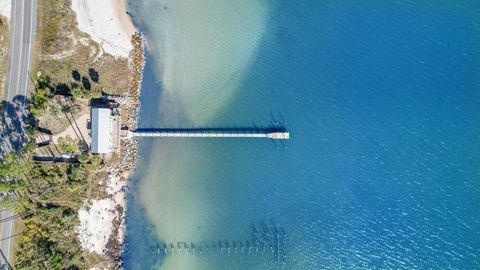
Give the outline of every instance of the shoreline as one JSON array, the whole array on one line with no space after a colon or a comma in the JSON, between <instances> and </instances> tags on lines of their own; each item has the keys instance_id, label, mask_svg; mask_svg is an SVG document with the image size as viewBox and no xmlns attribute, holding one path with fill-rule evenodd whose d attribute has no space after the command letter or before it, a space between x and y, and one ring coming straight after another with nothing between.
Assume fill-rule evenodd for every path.
<instances>
[{"instance_id":1,"label":"shoreline","mask_svg":"<svg viewBox=\"0 0 480 270\"><path fill-rule=\"evenodd\" d=\"M128 185L128 178L135 169L137 160L137 142L134 140L121 140L120 161L108 164L104 170L109 173L106 187L106 191L109 197L113 202L113 207L116 214L111 224L110 236L106 245L104 254L114 259L118 269L121 269L123 262L121 257L125 238L126 193L125 189ZM127 94L119 100L122 113L122 125L126 125L131 129L137 128L137 119L139 108L139 99L143 77L143 71L145 63L145 56L144 38L139 32L135 32L131 40L133 48L128 58L131 75L131 82L129 90Z\"/></svg>"},{"instance_id":2,"label":"shoreline","mask_svg":"<svg viewBox=\"0 0 480 270\"><path fill-rule=\"evenodd\" d=\"M106 199L93 200L87 203L94 211L84 211L84 219L89 221L83 226L90 226L95 225L91 228L92 232L97 227L108 227L103 234L98 234L96 243L90 244L91 248L85 247L89 250L111 258L116 264L116 268L120 269L123 262L121 257L123 248L125 233L126 197L126 189L129 177L136 167L137 153L137 142L134 140L121 140L120 160L115 162L107 163L102 170L108 174L103 184L104 184L107 197ZM144 45L143 36L137 32L132 37L133 50L129 59L131 73L132 79L129 91L126 95L118 100L122 109L122 124L134 129L137 125L137 117L139 109L139 98L143 76L144 61ZM107 234L109 239L104 239ZM88 239L91 241L96 239Z\"/></svg>"},{"instance_id":3,"label":"shoreline","mask_svg":"<svg viewBox=\"0 0 480 270\"><path fill-rule=\"evenodd\" d=\"M138 31L133 23L132 18L128 15L127 10L127 6L126 1L128 0L110 0L112 1L116 1L116 6L114 3L115 10L119 17L120 23L122 25L122 29L131 35L133 35Z\"/></svg>"},{"instance_id":4,"label":"shoreline","mask_svg":"<svg viewBox=\"0 0 480 270\"><path fill-rule=\"evenodd\" d=\"M110 238L107 244L107 255L115 259L118 268L121 269L123 262L121 257L125 238L126 193L124 188L128 186L127 182L130 175L135 170L137 159L137 142L131 139L129 140L122 140L120 153L121 159L105 169L109 172L107 187L107 192L113 201L115 210L117 214L111 225L112 227ZM135 31L131 38L132 49L129 54L128 59L131 80L129 90L124 97L119 100L122 114L122 125L126 125L131 129L137 128L137 120L140 104L139 100L143 78L143 72L145 64L145 44L143 35L137 31L133 24L131 17L126 13L126 5L124 0L111 0L119 3L117 10L122 26L127 29Z\"/></svg>"},{"instance_id":5,"label":"shoreline","mask_svg":"<svg viewBox=\"0 0 480 270\"><path fill-rule=\"evenodd\" d=\"M122 270L123 262L122 256L124 251L125 231L126 233L125 220L127 210L126 201L126 192L124 188L128 186L128 179L135 169L138 155L137 152L137 142L133 139L130 139L121 141L121 160L112 166L109 171L109 182L107 191L113 198L117 214L117 218L112 222L112 228L108 247L111 257L115 258L116 267ZM122 125L126 125L131 130L137 128L137 121L140 108L140 103L139 99L143 80L143 73L145 65L145 40L143 35L136 29L130 16L127 12L126 0L110 0L113 2L117 2L116 11L123 29L129 32L134 32L131 36L131 41L132 49L129 54L128 59L129 68L131 73L131 80L129 90L125 96L119 101L122 113L121 119Z\"/></svg>"},{"instance_id":6,"label":"shoreline","mask_svg":"<svg viewBox=\"0 0 480 270\"><path fill-rule=\"evenodd\" d=\"M82 32L87 33L91 39L101 45L103 51L117 57L129 58L129 54L133 49L130 39L133 34L137 32L130 17L126 13L126 3L122 0L73 0L71 6L72 10L76 13L78 29Z\"/></svg>"},{"instance_id":7,"label":"shoreline","mask_svg":"<svg viewBox=\"0 0 480 270\"><path fill-rule=\"evenodd\" d=\"M143 35L136 29L131 18L127 13L125 0L74 0L71 5L77 16L77 20L80 31L88 34L93 41L97 42L106 53L112 54L115 58L119 57L127 59L130 79L128 90L123 96L116 98L121 108L121 120L122 126L127 126L131 129L137 128L137 119L139 108L139 99L143 77L143 71L145 63L145 43ZM125 232L126 194L127 180L136 167L137 151L137 141L122 139L120 150L117 154L118 158L111 161L106 158L105 167L100 170L108 175L98 183L104 187L106 197L101 199L93 199L85 202L79 213L80 222L77 233L83 248L89 252L93 252L111 259L115 265L115 269L122 269L122 254ZM103 13L108 20L93 19L85 21L90 17L98 12ZM129 45L125 44L125 34L130 36ZM124 48L132 48L126 56ZM96 13L89 12L94 9Z\"/></svg>"}]
</instances>

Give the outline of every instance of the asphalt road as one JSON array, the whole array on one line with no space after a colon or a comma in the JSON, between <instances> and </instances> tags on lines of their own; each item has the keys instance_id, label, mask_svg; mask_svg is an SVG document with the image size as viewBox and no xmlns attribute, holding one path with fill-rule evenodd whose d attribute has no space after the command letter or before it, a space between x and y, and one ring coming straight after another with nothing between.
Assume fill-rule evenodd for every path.
<instances>
[{"instance_id":1,"label":"asphalt road","mask_svg":"<svg viewBox=\"0 0 480 270\"><path fill-rule=\"evenodd\" d=\"M6 85L6 101L12 101L17 95L27 96L28 87L31 83L28 72L31 70L31 56L33 47L35 28L36 30L36 16L37 0L12 0L10 45L9 52L9 70Z\"/></svg>"},{"instance_id":2,"label":"asphalt road","mask_svg":"<svg viewBox=\"0 0 480 270\"><path fill-rule=\"evenodd\" d=\"M29 86L32 86L29 76L31 68L33 44L36 27L36 18L37 0L12 0L11 20L10 23L11 28L9 54L9 68L6 83L6 87L5 100L17 105L12 106L16 111L14 114L20 115L24 113L22 104L24 104L28 93ZM14 230L13 219L0 223L0 248L6 258L10 262L13 254L12 247L12 237ZM13 215L12 211L7 210L0 208L0 220L7 218ZM8 122L11 115L4 122L4 130L10 129L6 126L13 124ZM23 129L23 124L20 122L20 133ZM16 135L12 133L7 135L12 137ZM0 258L1 265L3 258Z\"/></svg>"},{"instance_id":3,"label":"asphalt road","mask_svg":"<svg viewBox=\"0 0 480 270\"><path fill-rule=\"evenodd\" d=\"M14 229L13 220L10 220L3 223L0 223L0 239L5 239L0 242L0 248L3 253L3 255L7 258L8 262L11 262L12 256L12 243L13 239L9 236L13 236ZM0 209L0 220L3 220L8 218L14 215L12 211L4 209ZM4 263L4 258L0 258L0 265Z\"/></svg>"}]
</instances>

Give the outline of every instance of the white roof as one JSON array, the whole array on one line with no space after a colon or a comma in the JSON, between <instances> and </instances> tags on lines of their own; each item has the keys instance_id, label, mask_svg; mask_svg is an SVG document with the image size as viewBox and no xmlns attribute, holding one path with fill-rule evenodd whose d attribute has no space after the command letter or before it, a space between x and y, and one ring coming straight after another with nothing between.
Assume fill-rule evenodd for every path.
<instances>
[{"instance_id":1,"label":"white roof","mask_svg":"<svg viewBox=\"0 0 480 270\"><path fill-rule=\"evenodd\" d=\"M91 153L110 153L111 149L111 113L110 109L106 108L92 108L91 115L91 135L92 139L91 146Z\"/></svg>"}]
</instances>

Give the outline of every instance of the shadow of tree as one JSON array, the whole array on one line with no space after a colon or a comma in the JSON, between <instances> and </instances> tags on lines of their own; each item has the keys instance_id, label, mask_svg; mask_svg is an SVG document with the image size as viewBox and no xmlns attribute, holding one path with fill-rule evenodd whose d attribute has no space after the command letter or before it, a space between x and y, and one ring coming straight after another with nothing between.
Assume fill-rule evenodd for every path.
<instances>
[{"instance_id":1,"label":"shadow of tree","mask_svg":"<svg viewBox=\"0 0 480 270\"><path fill-rule=\"evenodd\" d=\"M37 128L39 132L47 135L51 135L53 134L51 130L46 128L41 127L37 127Z\"/></svg>"},{"instance_id":2,"label":"shadow of tree","mask_svg":"<svg viewBox=\"0 0 480 270\"><path fill-rule=\"evenodd\" d=\"M76 81L80 81L81 77L80 73L76 70L72 70L71 74L74 80Z\"/></svg>"},{"instance_id":3,"label":"shadow of tree","mask_svg":"<svg viewBox=\"0 0 480 270\"><path fill-rule=\"evenodd\" d=\"M78 88L81 86L77 83L75 82L72 82L71 85L71 89Z\"/></svg>"},{"instance_id":4,"label":"shadow of tree","mask_svg":"<svg viewBox=\"0 0 480 270\"><path fill-rule=\"evenodd\" d=\"M89 79L86 77L82 77L82 82L83 88L87 90L91 90L91 85Z\"/></svg>"},{"instance_id":5,"label":"shadow of tree","mask_svg":"<svg viewBox=\"0 0 480 270\"><path fill-rule=\"evenodd\" d=\"M90 77L94 83L95 82L98 83L99 77L99 75L97 71L93 68L89 68L88 72Z\"/></svg>"},{"instance_id":6,"label":"shadow of tree","mask_svg":"<svg viewBox=\"0 0 480 270\"><path fill-rule=\"evenodd\" d=\"M67 84L63 83L58 83L55 89L55 94L64 95L71 95L70 87Z\"/></svg>"},{"instance_id":7,"label":"shadow of tree","mask_svg":"<svg viewBox=\"0 0 480 270\"><path fill-rule=\"evenodd\" d=\"M2 101L1 104L2 111L1 116L1 123L2 125L0 133L0 156L2 156L9 151L15 149L19 149L27 138L26 131L27 127L34 124L34 118L30 115L27 107L28 103L26 97L22 95L16 95L12 101Z\"/></svg>"}]
</instances>

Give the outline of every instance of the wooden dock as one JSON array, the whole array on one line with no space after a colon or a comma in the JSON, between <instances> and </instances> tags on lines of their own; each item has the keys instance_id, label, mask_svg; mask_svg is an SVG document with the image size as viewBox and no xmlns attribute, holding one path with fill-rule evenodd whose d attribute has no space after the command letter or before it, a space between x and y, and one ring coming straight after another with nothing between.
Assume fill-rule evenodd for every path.
<instances>
[{"instance_id":1,"label":"wooden dock","mask_svg":"<svg viewBox=\"0 0 480 270\"><path fill-rule=\"evenodd\" d=\"M274 130L276 129L258 130L254 130L250 131L240 130L236 131L235 129L225 130L217 130L213 131L210 129L201 130L203 129L195 129L187 130L189 129L177 130L159 129L157 130L152 129L148 130L144 130L128 131L127 129L125 136L128 138L155 137L156 138L264 138L276 140L285 140L289 139L289 132L282 129Z\"/></svg>"}]
</instances>

